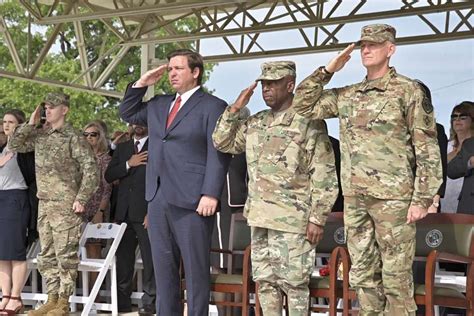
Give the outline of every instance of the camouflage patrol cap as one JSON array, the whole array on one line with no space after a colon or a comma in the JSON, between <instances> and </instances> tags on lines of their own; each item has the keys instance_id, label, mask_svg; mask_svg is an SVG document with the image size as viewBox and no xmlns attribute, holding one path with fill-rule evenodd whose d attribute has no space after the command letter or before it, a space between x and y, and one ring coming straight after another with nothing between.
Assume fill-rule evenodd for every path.
<instances>
[{"instance_id":1,"label":"camouflage patrol cap","mask_svg":"<svg viewBox=\"0 0 474 316\"><path fill-rule=\"evenodd\" d=\"M256 79L256 81L265 80L278 80L288 75L292 76L296 76L296 66L294 62L290 61L278 61L274 62L266 62L261 65L262 74Z\"/></svg>"},{"instance_id":2,"label":"camouflage patrol cap","mask_svg":"<svg viewBox=\"0 0 474 316\"><path fill-rule=\"evenodd\" d=\"M395 43L396 32L395 28L389 25L385 24L372 24L364 26L361 30L361 37L357 44L360 44L361 41L368 41L372 42L381 43L388 41Z\"/></svg>"},{"instance_id":3,"label":"camouflage patrol cap","mask_svg":"<svg viewBox=\"0 0 474 316\"><path fill-rule=\"evenodd\" d=\"M61 105L61 104L69 107L70 103L69 102L69 95L62 93L49 93L44 100L44 103L49 104L54 107Z\"/></svg>"}]
</instances>

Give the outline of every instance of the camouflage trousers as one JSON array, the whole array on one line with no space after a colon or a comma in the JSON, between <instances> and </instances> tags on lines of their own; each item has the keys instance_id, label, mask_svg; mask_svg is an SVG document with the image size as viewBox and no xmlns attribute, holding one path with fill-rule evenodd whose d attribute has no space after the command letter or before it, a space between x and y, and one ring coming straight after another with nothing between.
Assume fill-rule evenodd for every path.
<instances>
[{"instance_id":1,"label":"camouflage trousers","mask_svg":"<svg viewBox=\"0 0 474 316\"><path fill-rule=\"evenodd\" d=\"M279 231L275 230L256 227L251 227L252 264L253 280L259 284L258 294L264 316L282 316L282 291L287 295L289 311L290 315L294 316L301 315L307 316L309 304L309 290L308 286L311 273L313 269L315 260L315 253L314 246L309 243L306 239L306 235Z\"/></svg>"},{"instance_id":2,"label":"camouflage trousers","mask_svg":"<svg viewBox=\"0 0 474 316\"><path fill-rule=\"evenodd\" d=\"M63 297L67 297L71 295L75 288L77 275L79 242L82 219L74 213L72 209L72 203L63 201L51 201L39 200L38 228L39 236L41 247L41 251L38 256L38 269L42 276L46 280L47 294L58 294Z\"/></svg>"},{"instance_id":3,"label":"camouflage trousers","mask_svg":"<svg viewBox=\"0 0 474 316\"><path fill-rule=\"evenodd\" d=\"M344 220L347 233L347 244L352 264L350 272L350 285L356 289L361 308L360 315L414 315L417 308L414 299L414 290L412 268L415 252L415 238L416 228L414 224L405 224L410 201L392 200L381 200L366 196L352 197L346 196L344 202Z\"/></svg>"}]
</instances>

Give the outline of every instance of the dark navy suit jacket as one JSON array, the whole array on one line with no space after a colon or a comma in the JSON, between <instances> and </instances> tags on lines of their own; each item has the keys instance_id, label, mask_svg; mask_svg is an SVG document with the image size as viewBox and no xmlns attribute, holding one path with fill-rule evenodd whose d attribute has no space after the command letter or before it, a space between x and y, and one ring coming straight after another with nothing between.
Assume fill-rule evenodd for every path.
<instances>
[{"instance_id":1,"label":"dark navy suit jacket","mask_svg":"<svg viewBox=\"0 0 474 316\"><path fill-rule=\"evenodd\" d=\"M457 213L471 214L474 215L474 169L468 169L468 162L470 157L474 156L474 137L464 140L460 152L448 163L447 174L450 178L454 179L464 177L463 185L460 193Z\"/></svg>"},{"instance_id":2,"label":"dark navy suit jacket","mask_svg":"<svg viewBox=\"0 0 474 316\"><path fill-rule=\"evenodd\" d=\"M167 203L189 209L196 209L202 195L207 195L220 199L230 156L219 152L213 147L212 136L217 120L227 106L226 102L199 89L193 94L181 108L170 127L166 130L166 122L170 107L176 95L157 95L147 102L141 102L148 88L132 88L132 84L129 84L119 109L121 118L128 123L147 126L149 130L148 160L146 174L146 201L152 201L160 185Z\"/></svg>"}]
</instances>

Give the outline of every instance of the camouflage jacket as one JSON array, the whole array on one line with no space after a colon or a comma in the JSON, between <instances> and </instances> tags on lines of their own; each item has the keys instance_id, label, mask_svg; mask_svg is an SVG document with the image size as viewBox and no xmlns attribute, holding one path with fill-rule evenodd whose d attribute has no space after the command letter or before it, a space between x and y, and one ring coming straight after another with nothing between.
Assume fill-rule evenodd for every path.
<instances>
[{"instance_id":1,"label":"camouflage jacket","mask_svg":"<svg viewBox=\"0 0 474 316\"><path fill-rule=\"evenodd\" d=\"M305 233L308 221L324 226L328 214L333 206L338 190L332 147L322 122L308 120L296 114L290 106L288 110L276 113L269 110L264 110L244 120L238 120L238 113L231 113L228 108L219 119L213 134L214 145L220 151L233 154L246 153L249 182L248 198L245 205L244 212L250 226L266 228L295 233Z\"/></svg>"},{"instance_id":2,"label":"camouflage jacket","mask_svg":"<svg viewBox=\"0 0 474 316\"><path fill-rule=\"evenodd\" d=\"M331 75L325 74L321 67L299 84L295 92L294 110L307 118L320 119L339 117L341 150L341 178L344 196L368 195L380 199L410 200L413 205L428 207L442 182L442 172L433 107L417 83L410 79L400 75L392 67L384 77L374 80L365 80L360 83L340 88L323 90L323 86L329 82Z\"/></svg>"},{"instance_id":3,"label":"camouflage jacket","mask_svg":"<svg viewBox=\"0 0 474 316\"><path fill-rule=\"evenodd\" d=\"M61 128L56 130L52 129L44 130L35 128L35 127L26 123L19 126L9 141L10 148L18 152L22 152L35 151L35 158L36 178L38 191L37 195L40 200L53 200L78 201L84 206L98 186L99 180L99 176L97 164L94 155L90 146L87 142L71 125L67 123Z\"/></svg>"}]
</instances>

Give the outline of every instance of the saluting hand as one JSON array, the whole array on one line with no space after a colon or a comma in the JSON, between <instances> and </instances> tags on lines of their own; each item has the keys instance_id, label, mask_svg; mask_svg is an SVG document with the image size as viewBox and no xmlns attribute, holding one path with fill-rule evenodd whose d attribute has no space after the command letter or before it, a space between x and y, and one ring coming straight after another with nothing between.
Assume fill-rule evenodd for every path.
<instances>
[{"instance_id":1,"label":"saluting hand","mask_svg":"<svg viewBox=\"0 0 474 316\"><path fill-rule=\"evenodd\" d=\"M132 155L128 162L129 167L134 167L142 165L146 165L147 161L147 151L144 151L137 154Z\"/></svg>"},{"instance_id":2,"label":"saluting hand","mask_svg":"<svg viewBox=\"0 0 474 316\"><path fill-rule=\"evenodd\" d=\"M148 71L140 77L140 79L135 83L134 87L140 88L141 87L146 87L152 85L153 85L161 79L163 75L166 71L168 66L168 64L164 64L154 69Z\"/></svg>"},{"instance_id":3,"label":"saluting hand","mask_svg":"<svg viewBox=\"0 0 474 316\"><path fill-rule=\"evenodd\" d=\"M306 239L312 244L316 244L320 242L323 237L324 228L323 227L318 225L311 222L308 222L307 228L306 231Z\"/></svg>"},{"instance_id":4,"label":"saluting hand","mask_svg":"<svg viewBox=\"0 0 474 316\"><path fill-rule=\"evenodd\" d=\"M428 212L428 210L419 206L414 205L410 205L407 216L407 224L413 223L427 216Z\"/></svg>"},{"instance_id":5,"label":"saluting hand","mask_svg":"<svg viewBox=\"0 0 474 316\"><path fill-rule=\"evenodd\" d=\"M258 83L254 82L252 85L245 89L241 91L241 92L237 99L232 105L230 109L231 112L234 113L239 111L247 105L250 99L253 94L256 87Z\"/></svg>"},{"instance_id":6,"label":"saluting hand","mask_svg":"<svg viewBox=\"0 0 474 316\"><path fill-rule=\"evenodd\" d=\"M216 211L218 203L217 199L211 196L203 195L201 198L197 208L196 211L199 215L204 216L213 216Z\"/></svg>"},{"instance_id":7,"label":"saluting hand","mask_svg":"<svg viewBox=\"0 0 474 316\"><path fill-rule=\"evenodd\" d=\"M40 122L41 116L41 105L38 105L34 111L32 113L29 120L29 125L37 126Z\"/></svg>"},{"instance_id":8,"label":"saluting hand","mask_svg":"<svg viewBox=\"0 0 474 316\"><path fill-rule=\"evenodd\" d=\"M341 52L327 64L325 68L329 72L334 73L342 69L347 62L351 57L350 55L354 49L355 47L355 43L353 43L349 45Z\"/></svg>"}]
</instances>

